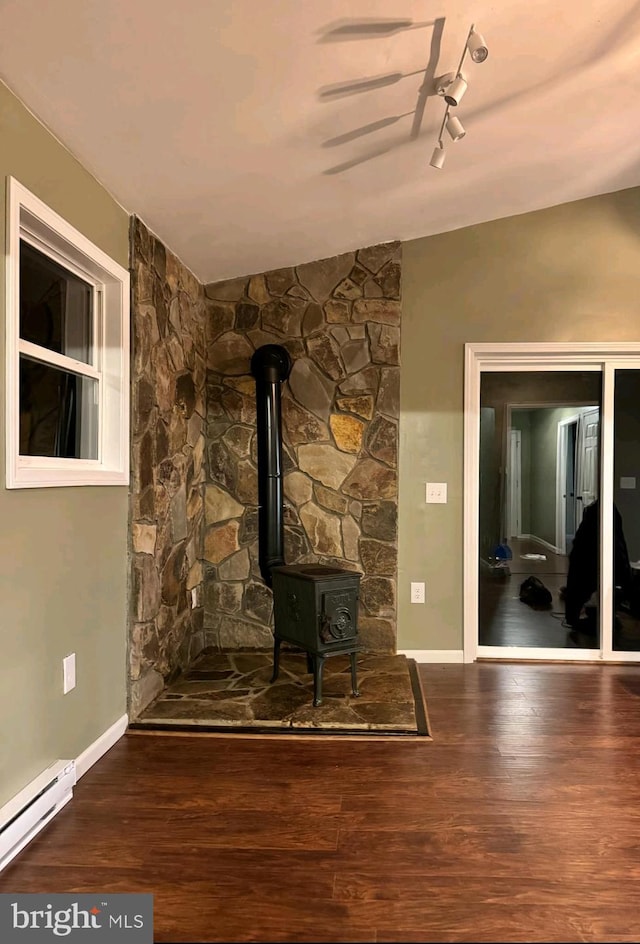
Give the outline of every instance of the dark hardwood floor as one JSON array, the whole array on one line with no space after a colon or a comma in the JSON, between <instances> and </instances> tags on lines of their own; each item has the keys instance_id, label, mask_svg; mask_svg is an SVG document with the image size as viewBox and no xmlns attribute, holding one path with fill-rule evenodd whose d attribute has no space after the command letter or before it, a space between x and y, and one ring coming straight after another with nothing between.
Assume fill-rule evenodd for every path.
<instances>
[{"instance_id":1,"label":"dark hardwood floor","mask_svg":"<svg viewBox=\"0 0 640 944\"><path fill-rule=\"evenodd\" d=\"M567 579L568 557L555 554L536 541L513 538L510 542L513 558L508 561L510 576L500 576L500 570L496 571L497 576L484 567L480 572L479 595L479 645L558 648L593 648L598 645L596 640L571 637L571 628L564 625L564 604L560 591ZM552 606L548 609L535 609L520 601L519 592L522 582L529 576L538 577L552 594ZM544 554L544 560L525 559L524 554Z\"/></svg>"},{"instance_id":2,"label":"dark hardwood floor","mask_svg":"<svg viewBox=\"0 0 640 944\"><path fill-rule=\"evenodd\" d=\"M613 942L640 941L640 666L481 663L421 666L434 740L260 739L128 734L78 783L74 799L0 877L0 892L154 892L156 941L530 942L573 941Z\"/></svg>"},{"instance_id":3,"label":"dark hardwood floor","mask_svg":"<svg viewBox=\"0 0 640 944\"><path fill-rule=\"evenodd\" d=\"M487 568L480 569L479 592L479 617L478 624L480 645L487 646L581 649L600 649L600 640L595 628L589 632L573 630L565 621L564 602L561 591L567 581L568 557L551 552L536 541L512 538L510 545L514 556L508 561L510 576L497 576ZM640 651L640 619L623 600L614 615L613 649L619 651ZM519 595L521 583L529 576L538 577L552 594L552 605L548 608L536 609L521 601ZM523 554L544 554L544 560L526 559Z\"/></svg>"}]
</instances>

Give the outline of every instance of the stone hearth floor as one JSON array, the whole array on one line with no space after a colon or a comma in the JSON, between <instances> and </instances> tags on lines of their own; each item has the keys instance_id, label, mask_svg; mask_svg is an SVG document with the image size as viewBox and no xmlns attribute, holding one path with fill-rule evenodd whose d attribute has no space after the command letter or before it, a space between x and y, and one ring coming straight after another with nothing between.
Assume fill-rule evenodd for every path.
<instances>
[{"instance_id":1,"label":"stone hearth floor","mask_svg":"<svg viewBox=\"0 0 640 944\"><path fill-rule=\"evenodd\" d=\"M131 727L166 730L193 730L277 734L350 733L428 735L426 708L415 661L403 655L359 654L357 662L360 697L351 695L350 663L348 655L326 658L323 687L323 705L313 708L313 676L307 673L306 655L282 649L279 679L271 685L272 654L260 652L220 652L206 648L190 667L154 701Z\"/></svg>"}]
</instances>

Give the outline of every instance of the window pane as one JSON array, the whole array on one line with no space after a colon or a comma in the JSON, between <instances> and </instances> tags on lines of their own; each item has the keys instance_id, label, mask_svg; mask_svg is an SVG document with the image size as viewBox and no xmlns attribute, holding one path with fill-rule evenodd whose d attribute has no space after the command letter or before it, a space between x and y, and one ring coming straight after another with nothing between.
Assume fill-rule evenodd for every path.
<instances>
[{"instance_id":1,"label":"window pane","mask_svg":"<svg viewBox=\"0 0 640 944\"><path fill-rule=\"evenodd\" d=\"M530 371L521 372L484 372L481 376L479 544L479 645L560 648L599 648L599 517L598 513L601 397L602 374L598 371Z\"/></svg>"},{"instance_id":2,"label":"window pane","mask_svg":"<svg viewBox=\"0 0 640 944\"><path fill-rule=\"evenodd\" d=\"M613 649L620 651L640 651L640 370L622 369L615 372L614 417L614 601L615 605L613 639Z\"/></svg>"},{"instance_id":3,"label":"window pane","mask_svg":"<svg viewBox=\"0 0 640 944\"><path fill-rule=\"evenodd\" d=\"M20 361L20 455L92 459L98 459L98 429L97 380L80 376L21 356Z\"/></svg>"},{"instance_id":4,"label":"window pane","mask_svg":"<svg viewBox=\"0 0 640 944\"><path fill-rule=\"evenodd\" d=\"M92 353L93 291L90 285L22 240L20 246L20 338L89 364Z\"/></svg>"}]
</instances>

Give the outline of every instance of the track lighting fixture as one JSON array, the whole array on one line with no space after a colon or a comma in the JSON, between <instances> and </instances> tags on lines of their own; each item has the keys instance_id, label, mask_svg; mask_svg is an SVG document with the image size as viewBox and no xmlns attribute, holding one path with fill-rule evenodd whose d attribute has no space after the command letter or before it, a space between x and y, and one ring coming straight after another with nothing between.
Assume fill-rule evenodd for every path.
<instances>
[{"instance_id":1,"label":"track lighting fixture","mask_svg":"<svg viewBox=\"0 0 640 944\"><path fill-rule=\"evenodd\" d=\"M437 77L434 81L434 86L437 94L443 97L446 95L451 85L456 78L456 73L452 72L449 72Z\"/></svg>"},{"instance_id":2,"label":"track lighting fixture","mask_svg":"<svg viewBox=\"0 0 640 944\"><path fill-rule=\"evenodd\" d=\"M453 141L457 141L465 136L466 132L460 120L455 115L450 115L446 123L446 129Z\"/></svg>"},{"instance_id":3,"label":"track lighting fixture","mask_svg":"<svg viewBox=\"0 0 640 944\"><path fill-rule=\"evenodd\" d=\"M482 36L472 24L469 30L460 61L456 72L451 72L438 76L434 81L434 91L446 101L446 107L439 133L437 145L433 152L429 165L440 170L445 162L445 152L442 138L445 127L452 140L458 141L465 136L466 130L458 117L450 113L450 109L459 105L468 88L467 78L462 73L462 68L467 51L473 62L478 63L484 62L488 55L488 49Z\"/></svg>"},{"instance_id":4,"label":"track lighting fixture","mask_svg":"<svg viewBox=\"0 0 640 944\"><path fill-rule=\"evenodd\" d=\"M467 46L472 60L476 63L481 63L485 61L488 56L488 49L484 40L481 34L475 31L474 27L472 27L467 41Z\"/></svg>"},{"instance_id":5,"label":"track lighting fixture","mask_svg":"<svg viewBox=\"0 0 640 944\"><path fill-rule=\"evenodd\" d=\"M430 166L431 166L437 169L441 169L445 161L446 153L443 146L441 142L434 148L430 162Z\"/></svg>"},{"instance_id":6,"label":"track lighting fixture","mask_svg":"<svg viewBox=\"0 0 640 944\"><path fill-rule=\"evenodd\" d=\"M467 83L464 77L459 73L446 90L444 96L445 100L449 105L458 106L467 89Z\"/></svg>"}]
</instances>

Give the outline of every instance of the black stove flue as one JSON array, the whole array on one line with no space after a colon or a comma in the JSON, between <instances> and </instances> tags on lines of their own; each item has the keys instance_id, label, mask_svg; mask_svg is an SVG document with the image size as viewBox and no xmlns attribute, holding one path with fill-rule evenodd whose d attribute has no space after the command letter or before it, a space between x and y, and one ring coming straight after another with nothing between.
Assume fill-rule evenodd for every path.
<instances>
[{"instance_id":1,"label":"black stove flue","mask_svg":"<svg viewBox=\"0 0 640 944\"><path fill-rule=\"evenodd\" d=\"M281 419L281 385L289 376L291 369L291 358L283 346L269 344L262 346L255 351L251 360L251 370L256 382L258 477L259 525L259 561L261 573L268 586L272 585L271 567L284 564L283 491Z\"/></svg>"},{"instance_id":2,"label":"black stove flue","mask_svg":"<svg viewBox=\"0 0 640 944\"><path fill-rule=\"evenodd\" d=\"M256 350L251 361L251 369L256 382L259 522L259 562L263 578L274 594L274 669L272 681L278 678L281 642L287 642L306 651L309 671L314 675L314 707L322 704L322 680L325 657L333 655L350 655L352 691L357 696L356 654L360 649L357 626L360 574L343 568L314 564L286 566L284 558L283 492L281 408L281 386L291 372L291 360L285 348L278 345L264 345Z\"/></svg>"}]
</instances>

